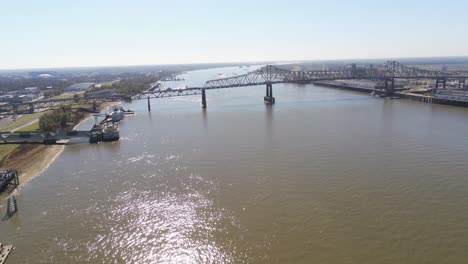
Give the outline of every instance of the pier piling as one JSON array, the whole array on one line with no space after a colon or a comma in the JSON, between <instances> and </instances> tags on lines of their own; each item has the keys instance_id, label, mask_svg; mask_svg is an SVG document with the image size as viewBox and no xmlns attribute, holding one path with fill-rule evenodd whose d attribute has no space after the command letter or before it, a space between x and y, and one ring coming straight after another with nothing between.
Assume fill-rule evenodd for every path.
<instances>
[{"instance_id":1,"label":"pier piling","mask_svg":"<svg viewBox=\"0 0 468 264\"><path fill-rule=\"evenodd\" d=\"M12 217L18 210L17 203L16 199L14 195L12 195L8 198L7 203L7 211L5 216L3 219L3 221L5 221Z\"/></svg>"},{"instance_id":2,"label":"pier piling","mask_svg":"<svg viewBox=\"0 0 468 264\"><path fill-rule=\"evenodd\" d=\"M267 84L266 87L266 96L264 98L264 102L267 104L274 104L275 102L275 98L273 97L273 93L272 84Z\"/></svg>"},{"instance_id":3,"label":"pier piling","mask_svg":"<svg viewBox=\"0 0 468 264\"><path fill-rule=\"evenodd\" d=\"M150 98L148 97L147 99L148 111L151 112Z\"/></svg>"},{"instance_id":4,"label":"pier piling","mask_svg":"<svg viewBox=\"0 0 468 264\"><path fill-rule=\"evenodd\" d=\"M207 106L206 99L206 94L205 89L202 89L202 107L204 110Z\"/></svg>"}]
</instances>

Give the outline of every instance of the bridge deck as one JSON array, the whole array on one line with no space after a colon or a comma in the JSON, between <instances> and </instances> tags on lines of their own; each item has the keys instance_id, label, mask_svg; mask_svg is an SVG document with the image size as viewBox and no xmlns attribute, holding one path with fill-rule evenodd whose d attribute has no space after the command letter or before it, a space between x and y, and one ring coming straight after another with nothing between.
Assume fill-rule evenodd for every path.
<instances>
[{"instance_id":1,"label":"bridge deck","mask_svg":"<svg viewBox=\"0 0 468 264\"><path fill-rule=\"evenodd\" d=\"M83 138L90 138L90 131L80 131L72 130L74 131L62 132L54 132L34 131L26 132L28 131L22 132L0 132L0 137L1 143L5 144L20 143L37 143L37 142L41 143L45 141L54 141L74 139Z\"/></svg>"}]
</instances>

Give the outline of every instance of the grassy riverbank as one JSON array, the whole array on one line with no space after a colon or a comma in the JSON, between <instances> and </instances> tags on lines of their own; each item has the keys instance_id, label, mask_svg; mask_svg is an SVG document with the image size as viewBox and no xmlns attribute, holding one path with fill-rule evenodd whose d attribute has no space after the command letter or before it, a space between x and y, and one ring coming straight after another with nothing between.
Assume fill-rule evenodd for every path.
<instances>
[{"instance_id":1,"label":"grassy riverbank","mask_svg":"<svg viewBox=\"0 0 468 264\"><path fill-rule=\"evenodd\" d=\"M29 144L23 145L7 144L5 145L0 145L0 170L4 170L8 168L15 168L18 170L19 174L20 183L24 183L44 170L60 153L64 147L63 145L41 145ZM71 110L74 122L69 124L71 129L92 115L94 110L92 104L81 104L79 105L72 105ZM39 121L33 122L30 121L35 119L25 115L26 117L18 123L8 125L8 129L11 130L18 129L18 131L34 131L39 129ZM116 103L114 102L99 102L97 106L97 110L103 110ZM1 130L5 131L4 128L0 128Z\"/></svg>"}]
</instances>

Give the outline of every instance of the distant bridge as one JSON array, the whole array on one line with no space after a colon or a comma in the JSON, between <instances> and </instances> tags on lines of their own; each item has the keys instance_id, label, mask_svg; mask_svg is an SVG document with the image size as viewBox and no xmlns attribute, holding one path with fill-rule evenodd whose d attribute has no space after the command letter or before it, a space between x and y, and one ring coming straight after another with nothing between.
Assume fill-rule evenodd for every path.
<instances>
[{"instance_id":1,"label":"distant bridge","mask_svg":"<svg viewBox=\"0 0 468 264\"><path fill-rule=\"evenodd\" d=\"M319 81L343 79L364 79L375 80L398 79L466 79L468 76L463 76L456 74L452 74L444 72L421 69L413 67L409 67L395 61L390 61L380 65L372 65L357 67L355 63L346 67L330 70L308 71L294 71L286 70L270 65L268 65L257 70L241 75L225 78L207 81L203 88L208 89L213 89L234 87L280 83L308 83L314 81Z\"/></svg>"},{"instance_id":2,"label":"distant bridge","mask_svg":"<svg viewBox=\"0 0 468 264\"><path fill-rule=\"evenodd\" d=\"M304 71L293 71L282 69L278 67L270 65L265 66L257 70L241 75L207 81L203 87L193 87L184 89L148 91L137 96L133 99L148 99L148 109L150 112L150 99L177 96L186 96L200 94L202 95L202 107L206 108L206 90L230 88L247 86L266 85L266 95L264 98L265 103L274 104L275 100L273 93L272 85L279 83L308 83L316 81L339 80L353 79L360 80L371 80L382 81L386 84L383 89L377 89L381 94L389 96L395 94L395 79L432 79L436 81L436 90L441 86L445 89L447 79L458 80L459 88L465 86L468 75L462 75L455 73L451 73L422 69L414 67L409 67L395 61L389 61L379 65L356 66L356 64L352 64L345 67L328 70Z\"/></svg>"},{"instance_id":3,"label":"distant bridge","mask_svg":"<svg viewBox=\"0 0 468 264\"><path fill-rule=\"evenodd\" d=\"M266 85L266 94L264 98L265 103L274 104L275 100L273 93L272 85L279 83L308 83L316 81L343 80L350 79L383 81L385 84L383 89L376 89L378 93L388 96L395 94L395 79L431 79L436 81L436 91L440 86L445 89L447 80L458 80L459 88L465 86L468 76L455 73L451 73L422 69L414 67L409 67L395 61L389 61L379 65L372 65L358 66L354 64L339 68L327 70L303 71L292 71L279 68L271 65L267 65L259 69L242 75L206 81L203 87L191 87L183 89L173 89L157 90L144 92L132 98L135 99L148 99L148 110L151 111L150 99L181 96L202 95L202 107L206 109L206 90L230 88L247 86ZM33 113L36 109L54 107L73 102L86 101L90 101L98 99L125 99L123 95L117 95L110 97L101 97L71 98L42 100L20 103L15 103L0 105L0 113Z\"/></svg>"}]
</instances>

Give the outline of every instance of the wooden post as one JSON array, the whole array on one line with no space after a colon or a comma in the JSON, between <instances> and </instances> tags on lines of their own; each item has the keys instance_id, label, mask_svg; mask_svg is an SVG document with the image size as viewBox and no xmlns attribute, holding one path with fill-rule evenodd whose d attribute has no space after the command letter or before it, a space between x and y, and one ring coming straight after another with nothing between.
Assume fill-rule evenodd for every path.
<instances>
[{"instance_id":1,"label":"wooden post","mask_svg":"<svg viewBox=\"0 0 468 264\"><path fill-rule=\"evenodd\" d=\"M14 195L13 195L9 197L7 203L7 217L9 218L14 215L17 211L18 210L17 206L17 202L16 199Z\"/></svg>"}]
</instances>

